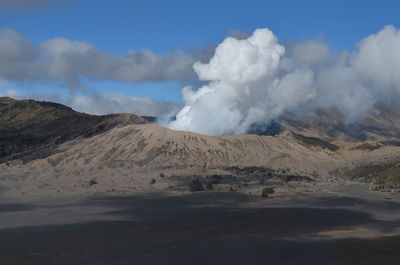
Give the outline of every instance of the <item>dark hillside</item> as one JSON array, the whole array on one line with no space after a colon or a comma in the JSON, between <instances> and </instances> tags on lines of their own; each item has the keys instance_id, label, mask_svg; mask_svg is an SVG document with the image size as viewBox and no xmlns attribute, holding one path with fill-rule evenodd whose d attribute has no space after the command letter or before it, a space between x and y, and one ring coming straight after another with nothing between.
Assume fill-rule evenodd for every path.
<instances>
[{"instance_id":1,"label":"dark hillside","mask_svg":"<svg viewBox=\"0 0 400 265\"><path fill-rule=\"evenodd\" d=\"M9 159L26 157L29 161L29 156L45 156L51 153L51 149L59 144L71 139L78 137L87 137L110 129L120 124L146 123L147 121L142 118L132 114L120 114L100 116L86 114L77 112L70 108L60 104L49 102L40 102L32 100L15 100L10 98L2 97L0 99L0 161L4 161Z\"/></svg>"}]
</instances>

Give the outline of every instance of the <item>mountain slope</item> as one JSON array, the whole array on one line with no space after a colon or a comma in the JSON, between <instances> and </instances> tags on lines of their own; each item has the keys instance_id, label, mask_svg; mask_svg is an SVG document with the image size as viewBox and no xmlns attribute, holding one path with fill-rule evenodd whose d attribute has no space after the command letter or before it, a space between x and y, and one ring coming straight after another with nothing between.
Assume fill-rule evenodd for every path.
<instances>
[{"instance_id":1,"label":"mountain slope","mask_svg":"<svg viewBox=\"0 0 400 265\"><path fill-rule=\"evenodd\" d=\"M132 114L121 114L101 116L90 115L73 111L72 109L60 104L48 102L40 102L32 100L15 100L10 98L2 97L0 99L0 161L4 161L9 159L20 158L27 160L47 155L50 151L50 149L68 140L81 136L86 137L106 131L118 125L141 123L147 123L144 119ZM40 154L36 153L40 150Z\"/></svg>"},{"instance_id":2,"label":"mountain slope","mask_svg":"<svg viewBox=\"0 0 400 265\"><path fill-rule=\"evenodd\" d=\"M7 194L23 196L50 194L73 195L104 193L127 193L138 191L157 189L176 190L187 190L188 182L195 178L201 178L205 184L214 175L222 185L242 190L257 188L259 184L267 181L276 187L286 187L286 181L290 179L313 179L312 185L320 185L331 186L331 181L338 181L335 171L354 168L364 163L374 163L378 161L390 161L398 159L400 147L392 146L384 146L375 150L361 150L356 148L360 143L335 141L331 144L337 147L332 149L330 145L326 146L326 142L317 141L311 137L302 138L288 130L277 136L242 135L214 137L185 132L174 131L152 124L120 126L88 138L79 138L64 143L57 147L55 153L44 159L38 159L25 164L16 161L0 164L0 182ZM300 189L304 184L290 185L292 190ZM317 190L324 190L321 186Z\"/></svg>"},{"instance_id":3,"label":"mountain slope","mask_svg":"<svg viewBox=\"0 0 400 265\"><path fill-rule=\"evenodd\" d=\"M17 101L2 98L1 114L1 143L8 148L16 146L20 149L10 150L14 156L7 155L7 163L0 163L0 192L12 196L86 194L141 191L150 189L179 190L187 190L188 181L198 179L202 182L232 190L248 190L254 188L259 189L259 183L268 183L277 187L288 187L295 190L309 183L304 189L323 189L320 185L331 187L333 183L354 177L359 180L371 173L375 174L381 182L386 183L384 178L389 177L391 185L400 179L399 171L392 169L400 163L400 147L396 133L397 127L388 125L399 117L393 112L371 115L368 122L373 126L382 128L374 133L366 130L367 140L362 140L345 133L331 136L328 132L343 121L332 112L325 114L318 113L300 118L291 114L291 122L283 123L282 131L274 136L258 135L252 134L215 137L180 131L175 131L147 122L143 118L129 114L94 116L75 112L67 107L58 104L29 101ZM379 173L380 169L385 170L384 174ZM34 151L26 150L26 145ZM382 167L383 163L391 166Z\"/></svg>"},{"instance_id":4,"label":"mountain slope","mask_svg":"<svg viewBox=\"0 0 400 265\"><path fill-rule=\"evenodd\" d=\"M311 110L307 110L297 113L285 113L278 119L283 127L301 134L319 137L329 140L358 141L364 141L368 140L377 141L392 141L400 139L400 112L381 103L377 103L372 113L367 114L364 118L354 122L347 121L342 113L337 108L319 108Z\"/></svg>"}]
</instances>

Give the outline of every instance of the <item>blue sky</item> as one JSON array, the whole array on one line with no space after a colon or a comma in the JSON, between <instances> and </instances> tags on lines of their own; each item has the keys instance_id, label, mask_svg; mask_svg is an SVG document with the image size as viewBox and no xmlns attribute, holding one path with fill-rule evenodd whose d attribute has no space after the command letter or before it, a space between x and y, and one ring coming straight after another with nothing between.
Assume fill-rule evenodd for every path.
<instances>
[{"instance_id":1,"label":"blue sky","mask_svg":"<svg viewBox=\"0 0 400 265\"><path fill-rule=\"evenodd\" d=\"M116 53L145 48L158 52L166 52L177 49L199 48L211 43L218 43L233 29L251 32L260 27L269 27L283 41L309 39L323 34L331 45L338 49L351 49L355 42L369 34L376 32L386 25L391 24L397 25L400 19L398 15L400 5L399 1L383 0L355 0L349 1L339 0L333 1L303 0L295 1L291 0L269 1L263 0L231 1L188 1L180 0L160 1L120 0L116 1L102 0L67 1L56 8L35 8L3 11L0 17L0 22L3 27L10 27L38 42L54 37L62 36L69 39L86 41L94 44L100 49Z\"/></svg>"},{"instance_id":2,"label":"blue sky","mask_svg":"<svg viewBox=\"0 0 400 265\"><path fill-rule=\"evenodd\" d=\"M38 45L52 38L61 37L71 41L80 41L91 44L99 51L114 55L122 55L130 51L148 50L157 55L168 54L175 51L182 51L189 54L202 49L215 46L227 36L253 32L257 28L267 27L272 30L282 43L319 38L324 40L335 51L352 50L360 39L378 31L386 25L400 26L400 2L388 0L351 0L320 1L314 0L292 0L268 1L264 0L230 1L212 1L208 0L196 1L173 0L167 1L148 0L144 1L136 0L65 0L57 1L35 0L21 0L21 5L5 4L0 7L0 27L11 29ZM142 78L131 80L96 76L85 79L84 86L98 92L109 92L138 97L148 97L153 99L182 103L180 92L182 86L197 82L188 78L166 78ZM32 90L43 93L53 92L65 96L72 91L60 89L56 82L21 81L9 80L10 86L18 90Z\"/></svg>"}]
</instances>

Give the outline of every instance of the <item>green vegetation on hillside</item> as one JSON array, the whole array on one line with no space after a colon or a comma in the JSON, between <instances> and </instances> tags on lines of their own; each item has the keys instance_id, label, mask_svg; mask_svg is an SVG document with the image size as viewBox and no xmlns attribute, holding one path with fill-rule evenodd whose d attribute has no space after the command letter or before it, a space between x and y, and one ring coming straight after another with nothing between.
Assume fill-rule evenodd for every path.
<instances>
[{"instance_id":1,"label":"green vegetation on hillside","mask_svg":"<svg viewBox=\"0 0 400 265\"><path fill-rule=\"evenodd\" d=\"M382 164L361 166L354 169L349 172L351 177L355 179L369 183L372 183L384 189L396 189L400 188L400 162L391 162Z\"/></svg>"}]
</instances>

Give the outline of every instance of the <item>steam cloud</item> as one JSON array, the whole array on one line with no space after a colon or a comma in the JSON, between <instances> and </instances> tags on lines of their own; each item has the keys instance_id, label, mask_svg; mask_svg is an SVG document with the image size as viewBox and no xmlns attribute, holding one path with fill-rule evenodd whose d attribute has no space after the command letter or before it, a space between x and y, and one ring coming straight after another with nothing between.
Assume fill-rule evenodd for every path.
<instances>
[{"instance_id":1,"label":"steam cloud","mask_svg":"<svg viewBox=\"0 0 400 265\"><path fill-rule=\"evenodd\" d=\"M283 46L278 41L274 34L269 29L257 29L249 38L240 40L230 37L226 38L216 49L214 55L207 64L195 63L193 67L199 78L208 83L195 91L190 87L185 87L181 90L186 105L177 113L176 120L167 124L171 129L192 131L209 135L218 135L246 133L253 124L264 124L277 117L283 112L305 106L309 107L330 106L339 108L345 115L348 122L362 118L379 101L394 105L400 98L400 31L393 26L387 26L379 32L369 36L359 42L355 52L333 53L326 44L316 41L310 41Z\"/></svg>"}]
</instances>

